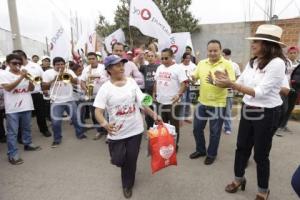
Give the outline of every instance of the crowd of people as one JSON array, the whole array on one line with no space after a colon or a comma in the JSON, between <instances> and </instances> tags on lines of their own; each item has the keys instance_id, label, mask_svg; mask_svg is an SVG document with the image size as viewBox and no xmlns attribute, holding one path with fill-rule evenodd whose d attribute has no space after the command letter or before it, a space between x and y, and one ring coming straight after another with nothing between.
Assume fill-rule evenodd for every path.
<instances>
[{"instance_id":1,"label":"crowd of people","mask_svg":"<svg viewBox=\"0 0 300 200\"><path fill-rule=\"evenodd\" d=\"M241 117L238 130L234 167L234 180L224 188L226 192L235 193L240 189L245 190L246 184L245 171L253 148L257 171L257 183L258 187L257 200L268 199L269 193L270 162L269 157L273 135L281 136L290 131L287 126L291 113L295 106L300 89L300 73L299 48L295 46L288 47L286 56L282 48L286 45L281 42L282 29L274 25L260 25L256 31L256 35L247 39L251 40L252 57L241 74L239 65L231 60L231 50L223 47L219 40L210 40L207 45L207 59L199 60L193 56L192 48L187 46L180 63L176 63L173 52L169 47L159 52L156 44L151 42L148 46L125 51L125 45L117 42L112 45L112 53L103 59L100 52L88 52L86 57L68 61L61 57L51 59L47 56L40 57L34 54L30 60L23 50L15 50L7 56L0 72L0 141L7 144L8 161L13 165L18 165L23 163L18 150L18 143L24 144L24 151L40 151L41 147L32 143L31 125L32 115L35 116L40 133L47 138L53 136L52 149L62 145L62 120L66 115L70 118L77 140L87 139L85 133L89 126L95 129L95 141L106 135L112 164L121 168L123 193L126 198L131 198L134 184L142 133L157 123L166 122L176 127L176 151L179 151L180 128L183 123L193 123L193 133L195 141L195 151L188 156L193 159L205 156L204 165L212 165L216 160L222 132L229 135L233 132L231 114L234 94L243 94ZM300 198L300 167L293 176L292 184ZM196 105L191 104L193 98L191 86L200 86ZM147 94L152 96L154 104L146 107L142 102ZM207 147L203 131L209 120L209 143ZM93 124L87 124L86 120L91 115ZM46 124L50 119L52 130Z\"/></svg>"}]
</instances>

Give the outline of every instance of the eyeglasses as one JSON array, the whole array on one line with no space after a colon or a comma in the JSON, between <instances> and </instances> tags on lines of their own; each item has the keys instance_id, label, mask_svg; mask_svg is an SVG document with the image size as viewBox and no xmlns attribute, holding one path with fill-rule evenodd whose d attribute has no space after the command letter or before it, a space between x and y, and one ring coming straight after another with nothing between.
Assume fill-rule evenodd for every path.
<instances>
[{"instance_id":1,"label":"eyeglasses","mask_svg":"<svg viewBox=\"0 0 300 200\"><path fill-rule=\"evenodd\" d=\"M168 60L170 58L168 57L161 57L161 60Z\"/></svg>"},{"instance_id":2,"label":"eyeglasses","mask_svg":"<svg viewBox=\"0 0 300 200\"><path fill-rule=\"evenodd\" d=\"M10 64L16 66L17 65L21 65L21 62L10 62Z\"/></svg>"}]
</instances>

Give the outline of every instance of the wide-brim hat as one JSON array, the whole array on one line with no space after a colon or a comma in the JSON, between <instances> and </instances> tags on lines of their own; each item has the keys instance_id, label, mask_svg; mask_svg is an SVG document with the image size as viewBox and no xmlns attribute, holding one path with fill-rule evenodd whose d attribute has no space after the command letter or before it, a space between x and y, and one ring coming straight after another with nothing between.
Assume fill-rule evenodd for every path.
<instances>
[{"instance_id":1,"label":"wide-brim hat","mask_svg":"<svg viewBox=\"0 0 300 200\"><path fill-rule=\"evenodd\" d=\"M107 56L104 60L105 69L107 69L111 66L117 64L121 62L125 63L129 61L128 60L124 58L122 58L116 55L109 55L111 56Z\"/></svg>"},{"instance_id":2,"label":"wide-brim hat","mask_svg":"<svg viewBox=\"0 0 300 200\"><path fill-rule=\"evenodd\" d=\"M282 47L286 47L287 45L282 42L281 43L281 39L283 31L281 27L275 25L269 24L263 24L258 27L256 31L255 36L251 37L248 37L244 39L251 40L262 40L277 43L281 45Z\"/></svg>"}]
</instances>

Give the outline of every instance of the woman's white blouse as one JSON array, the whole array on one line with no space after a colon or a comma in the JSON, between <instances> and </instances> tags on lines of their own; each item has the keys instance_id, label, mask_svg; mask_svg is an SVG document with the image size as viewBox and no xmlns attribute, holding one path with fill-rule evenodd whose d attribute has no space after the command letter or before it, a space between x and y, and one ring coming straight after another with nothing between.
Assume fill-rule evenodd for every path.
<instances>
[{"instance_id":1,"label":"woman's white blouse","mask_svg":"<svg viewBox=\"0 0 300 200\"><path fill-rule=\"evenodd\" d=\"M284 61L280 58L274 58L266 65L264 69L261 70L257 68L258 64L256 59L253 64L253 68L251 68L249 63L247 64L245 69L237 81L237 83L241 84L248 87L255 89L255 97L248 95L243 96L243 102L248 105L253 106L259 107L272 108L281 105L282 101L279 93L282 86L284 82L286 66Z\"/></svg>"}]
</instances>

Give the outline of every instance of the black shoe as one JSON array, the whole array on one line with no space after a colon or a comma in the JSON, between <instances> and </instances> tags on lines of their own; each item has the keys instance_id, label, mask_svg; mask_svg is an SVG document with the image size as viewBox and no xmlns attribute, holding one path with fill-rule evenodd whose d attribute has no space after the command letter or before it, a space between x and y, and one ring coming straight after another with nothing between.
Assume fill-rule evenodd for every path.
<instances>
[{"instance_id":1,"label":"black shoe","mask_svg":"<svg viewBox=\"0 0 300 200\"><path fill-rule=\"evenodd\" d=\"M81 140L82 139L87 139L87 136L83 134L77 138Z\"/></svg>"},{"instance_id":2,"label":"black shoe","mask_svg":"<svg viewBox=\"0 0 300 200\"><path fill-rule=\"evenodd\" d=\"M179 147L180 146L176 145L176 154L178 151Z\"/></svg>"},{"instance_id":3,"label":"black shoe","mask_svg":"<svg viewBox=\"0 0 300 200\"><path fill-rule=\"evenodd\" d=\"M132 194L132 189L130 188L123 188L123 191L124 197L128 199L129 198L131 198Z\"/></svg>"},{"instance_id":4,"label":"black shoe","mask_svg":"<svg viewBox=\"0 0 300 200\"><path fill-rule=\"evenodd\" d=\"M6 136L2 137L0 139L0 143L6 143Z\"/></svg>"},{"instance_id":5,"label":"black shoe","mask_svg":"<svg viewBox=\"0 0 300 200\"><path fill-rule=\"evenodd\" d=\"M21 158L17 159L11 158L12 159L8 159L9 163L11 163L13 165L19 165L23 163L24 162Z\"/></svg>"},{"instance_id":6,"label":"black shoe","mask_svg":"<svg viewBox=\"0 0 300 200\"><path fill-rule=\"evenodd\" d=\"M206 156L206 153L203 153L195 152L191 154L190 153L190 157L189 155L190 159L196 159L197 158Z\"/></svg>"},{"instance_id":7,"label":"black shoe","mask_svg":"<svg viewBox=\"0 0 300 200\"><path fill-rule=\"evenodd\" d=\"M37 151L41 150L41 147L39 146L25 145L24 148L25 151Z\"/></svg>"},{"instance_id":8,"label":"black shoe","mask_svg":"<svg viewBox=\"0 0 300 200\"><path fill-rule=\"evenodd\" d=\"M60 142L53 142L51 146L51 148L55 148L59 146L57 145L60 145Z\"/></svg>"},{"instance_id":9,"label":"black shoe","mask_svg":"<svg viewBox=\"0 0 300 200\"><path fill-rule=\"evenodd\" d=\"M215 158L210 157L206 157L205 161L204 162L205 165L209 165L213 164L213 163L215 160Z\"/></svg>"},{"instance_id":10,"label":"black shoe","mask_svg":"<svg viewBox=\"0 0 300 200\"><path fill-rule=\"evenodd\" d=\"M41 132L43 136L47 137L51 137L52 135L52 133L51 132L47 130L48 131Z\"/></svg>"}]
</instances>

